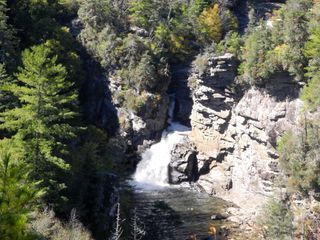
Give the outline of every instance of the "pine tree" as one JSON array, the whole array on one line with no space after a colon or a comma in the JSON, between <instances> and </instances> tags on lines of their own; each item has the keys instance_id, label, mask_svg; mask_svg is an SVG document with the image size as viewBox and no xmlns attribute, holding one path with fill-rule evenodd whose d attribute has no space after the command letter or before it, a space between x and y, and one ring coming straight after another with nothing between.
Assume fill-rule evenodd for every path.
<instances>
[{"instance_id":1,"label":"pine tree","mask_svg":"<svg viewBox=\"0 0 320 240\"><path fill-rule=\"evenodd\" d=\"M268 201L263 210L263 216L260 217L260 223L264 230L264 239L272 239L285 240L292 239L293 235L294 227L292 223L293 221L293 214L290 209L285 202L273 199Z\"/></svg>"},{"instance_id":2,"label":"pine tree","mask_svg":"<svg viewBox=\"0 0 320 240\"><path fill-rule=\"evenodd\" d=\"M316 26L312 31L309 39L306 43L304 49L305 56L309 59L309 65L307 68L307 75L309 79L308 85L304 87L301 93L301 97L306 103L307 107L313 110L317 109L320 105L320 98L319 94L320 86L320 79L319 75L320 71L320 66L319 62L320 58L320 27Z\"/></svg>"},{"instance_id":3,"label":"pine tree","mask_svg":"<svg viewBox=\"0 0 320 240\"><path fill-rule=\"evenodd\" d=\"M7 109L9 109L13 107L16 99L15 98L14 96L7 91L4 90L5 86L11 83L12 82L12 78L7 74L4 64L0 64L0 112L4 112ZM1 122L1 117L0 120Z\"/></svg>"},{"instance_id":4,"label":"pine tree","mask_svg":"<svg viewBox=\"0 0 320 240\"><path fill-rule=\"evenodd\" d=\"M154 9L153 1L149 0L135 0L130 2L130 6L129 10L131 14L130 13L130 18L134 24L135 24L141 27L146 28L152 24L154 24L154 22L150 23L153 7Z\"/></svg>"},{"instance_id":5,"label":"pine tree","mask_svg":"<svg viewBox=\"0 0 320 240\"><path fill-rule=\"evenodd\" d=\"M37 183L29 180L30 167L23 160L18 148L14 147L16 145L14 141L6 139L0 141L0 239L5 240L11 240L15 239L20 240L24 240L31 239L27 231L27 227L28 215L32 210L35 205L35 201L39 198L42 192L37 190Z\"/></svg>"},{"instance_id":6,"label":"pine tree","mask_svg":"<svg viewBox=\"0 0 320 240\"><path fill-rule=\"evenodd\" d=\"M10 109L12 109L17 103L17 98L11 93L5 90L5 87L13 81L11 76L8 75L5 68L5 65L0 63L0 113L2 113L7 110ZM0 138L2 138L8 135L10 135L10 132L4 131L0 131ZM4 119L0 116L0 123L3 123Z\"/></svg>"},{"instance_id":7,"label":"pine tree","mask_svg":"<svg viewBox=\"0 0 320 240\"><path fill-rule=\"evenodd\" d=\"M56 63L57 57L51 57L50 51L43 45L31 47L31 50L25 50L22 55L23 66L19 70L17 77L18 82L11 84L5 88L20 100L20 106L7 111L2 114L4 121L0 126L0 128L12 131L16 133L16 137L22 139L28 160L32 165L32 177L38 180L43 180L43 186L49 189L48 193L51 201L58 202L59 192L63 187L61 178L69 168L68 163L64 160L68 152L67 145L68 141L76 136L77 128L72 125L77 114L77 94L73 87L73 83L66 81L66 70L62 65Z\"/></svg>"},{"instance_id":8,"label":"pine tree","mask_svg":"<svg viewBox=\"0 0 320 240\"><path fill-rule=\"evenodd\" d=\"M192 16L198 16L203 10L209 6L209 1L207 0L192 0L191 2L190 0L189 10L189 14Z\"/></svg>"},{"instance_id":9,"label":"pine tree","mask_svg":"<svg viewBox=\"0 0 320 240\"><path fill-rule=\"evenodd\" d=\"M14 37L14 32L12 28L7 22L8 19L7 14L7 10L6 1L4 0L0 0L0 63L7 62L11 62L12 61L15 54L15 52L14 47L16 43L16 39Z\"/></svg>"}]
</instances>

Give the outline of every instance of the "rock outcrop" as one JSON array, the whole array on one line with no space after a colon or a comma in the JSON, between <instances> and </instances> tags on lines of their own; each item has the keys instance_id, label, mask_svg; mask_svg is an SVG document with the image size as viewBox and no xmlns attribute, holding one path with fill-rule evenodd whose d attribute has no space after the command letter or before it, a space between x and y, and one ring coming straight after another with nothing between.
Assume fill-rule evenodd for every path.
<instances>
[{"instance_id":1,"label":"rock outcrop","mask_svg":"<svg viewBox=\"0 0 320 240\"><path fill-rule=\"evenodd\" d=\"M171 153L171 160L169 166L169 182L172 184L178 184L185 181L194 182L198 180L199 174L197 156L198 152L196 150L194 146L187 137L181 142L183 143L176 144L173 149Z\"/></svg>"},{"instance_id":2,"label":"rock outcrop","mask_svg":"<svg viewBox=\"0 0 320 240\"><path fill-rule=\"evenodd\" d=\"M131 110L127 108L121 107L118 108L118 116L120 125L120 129L119 133L123 138L127 139L129 145L133 146L134 148L138 147L142 147L144 145L150 145L147 142L159 139L162 131L165 127L167 118L167 113L169 101L169 97L167 96L163 97L156 106L154 104L152 100L152 95L144 102L144 108L138 114Z\"/></svg>"},{"instance_id":3,"label":"rock outcrop","mask_svg":"<svg viewBox=\"0 0 320 240\"><path fill-rule=\"evenodd\" d=\"M233 89L236 73L236 63L232 54L224 54L226 55L211 57L204 72L194 71L189 80L193 93L193 105L191 117L191 124L192 128L189 146L196 146L189 148L178 146L174 149L171 165L178 169L180 174L178 179L186 179L187 156L196 149L197 153L197 164L198 170L192 170L198 174L197 186L204 191L231 201L246 209L250 218L254 217L257 210L273 192L277 188L276 181L278 175L282 174L278 167L278 155L276 149L277 140L287 130L291 129L297 124L302 103L298 98L299 85L293 83L288 75L284 73L277 73L269 80L269 84L260 88L252 87L241 93Z\"/></svg>"},{"instance_id":4,"label":"rock outcrop","mask_svg":"<svg viewBox=\"0 0 320 240\"><path fill-rule=\"evenodd\" d=\"M194 73L189 79L193 86L193 101L194 103L191 116L191 123L192 129L191 138L196 144L198 150L213 158L218 158L222 151L222 149L228 150L230 144L223 146L220 144L222 143L221 138L223 138L228 127L234 103L234 97L232 91L227 87L231 84L235 77L235 73L236 69L234 57L230 54L218 57L214 57L208 61L207 71L200 75L198 73ZM225 145L228 141L223 141Z\"/></svg>"}]
</instances>

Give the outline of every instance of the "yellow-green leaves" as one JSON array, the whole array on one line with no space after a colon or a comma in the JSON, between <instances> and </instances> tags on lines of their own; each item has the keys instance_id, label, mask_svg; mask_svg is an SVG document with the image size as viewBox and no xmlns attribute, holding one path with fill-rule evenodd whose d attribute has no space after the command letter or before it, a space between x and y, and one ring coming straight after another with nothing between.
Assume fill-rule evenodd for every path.
<instances>
[{"instance_id":1,"label":"yellow-green leaves","mask_svg":"<svg viewBox=\"0 0 320 240\"><path fill-rule=\"evenodd\" d=\"M221 21L219 14L219 8L218 4L214 4L214 5L206 9L200 14L199 19L199 21L202 34L203 33L208 37L213 40L217 43L221 40L222 36L222 32Z\"/></svg>"}]
</instances>

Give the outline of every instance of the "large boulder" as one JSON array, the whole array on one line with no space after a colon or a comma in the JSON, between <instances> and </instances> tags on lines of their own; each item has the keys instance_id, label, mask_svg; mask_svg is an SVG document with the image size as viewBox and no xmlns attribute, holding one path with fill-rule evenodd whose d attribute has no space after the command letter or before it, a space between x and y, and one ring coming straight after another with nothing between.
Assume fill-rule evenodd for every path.
<instances>
[{"instance_id":1,"label":"large boulder","mask_svg":"<svg viewBox=\"0 0 320 240\"><path fill-rule=\"evenodd\" d=\"M173 149L171 153L171 160L169 166L169 182L172 184L178 184L185 181L194 182L198 180L199 171L198 168L197 156L197 152L193 144L189 141L187 137L186 137L183 142L176 144Z\"/></svg>"}]
</instances>

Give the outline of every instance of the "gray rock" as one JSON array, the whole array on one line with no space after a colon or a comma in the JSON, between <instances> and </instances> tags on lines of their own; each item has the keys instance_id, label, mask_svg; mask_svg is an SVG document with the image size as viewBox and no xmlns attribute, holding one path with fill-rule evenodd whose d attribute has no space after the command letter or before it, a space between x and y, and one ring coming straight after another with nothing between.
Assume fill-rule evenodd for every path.
<instances>
[{"instance_id":1,"label":"gray rock","mask_svg":"<svg viewBox=\"0 0 320 240\"><path fill-rule=\"evenodd\" d=\"M210 219L213 220L223 220L227 218L228 217L221 214L217 213L212 215L211 215Z\"/></svg>"},{"instance_id":2,"label":"gray rock","mask_svg":"<svg viewBox=\"0 0 320 240\"><path fill-rule=\"evenodd\" d=\"M172 155L171 160L169 166L169 182L172 184L178 184L184 181L194 182L194 181L198 180L198 176L199 172L198 167L197 152L195 149L193 144L186 138L184 142L175 145L172 151Z\"/></svg>"},{"instance_id":3,"label":"gray rock","mask_svg":"<svg viewBox=\"0 0 320 240\"><path fill-rule=\"evenodd\" d=\"M276 144L280 136L287 130L294 128L297 124L302 103L297 97L297 85L290 82L291 78L287 74L277 73L269 79L271 83L263 88L252 87L246 90L240 98L231 92L229 85L234 82L236 65L233 56L229 54L208 59L208 67L201 76L196 71L189 77L192 84L192 95L194 104L192 109L191 120L192 129L190 138L199 153L198 157L199 179L197 183L198 188L231 201L247 209L245 215L254 217L256 212L273 192L276 187L275 180L281 172L278 166L278 155L276 149Z\"/></svg>"}]
</instances>

